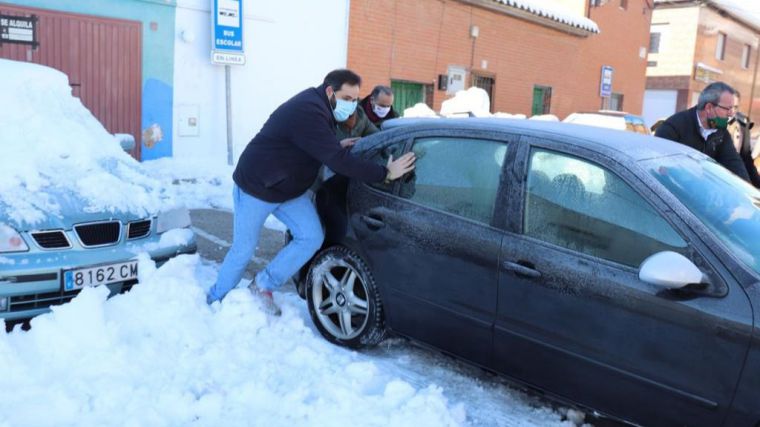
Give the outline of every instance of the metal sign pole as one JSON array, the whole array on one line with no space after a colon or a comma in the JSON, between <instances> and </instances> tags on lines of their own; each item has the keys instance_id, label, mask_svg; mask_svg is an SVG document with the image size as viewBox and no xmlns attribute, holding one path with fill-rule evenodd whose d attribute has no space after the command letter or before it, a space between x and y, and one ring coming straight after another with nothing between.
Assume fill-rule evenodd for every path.
<instances>
[{"instance_id":1,"label":"metal sign pole","mask_svg":"<svg viewBox=\"0 0 760 427\"><path fill-rule=\"evenodd\" d=\"M227 157L228 165L233 165L233 150L232 127L232 118L231 95L231 69L230 65L225 65L225 75L226 97L226 115L227 137Z\"/></svg>"},{"instance_id":2,"label":"metal sign pole","mask_svg":"<svg viewBox=\"0 0 760 427\"><path fill-rule=\"evenodd\" d=\"M231 91L231 65L245 65L245 59L243 37L243 0L211 0L212 6L211 14L212 28L212 40L211 59L212 63L224 65L225 73L226 128L227 156L228 165L233 165L233 137Z\"/></svg>"}]
</instances>

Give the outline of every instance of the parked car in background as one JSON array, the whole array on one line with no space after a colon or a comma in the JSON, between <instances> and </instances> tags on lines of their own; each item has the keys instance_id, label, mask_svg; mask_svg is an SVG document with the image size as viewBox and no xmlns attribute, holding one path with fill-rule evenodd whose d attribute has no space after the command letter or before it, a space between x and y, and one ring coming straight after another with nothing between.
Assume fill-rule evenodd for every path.
<instances>
[{"instance_id":1,"label":"parked car in background","mask_svg":"<svg viewBox=\"0 0 760 427\"><path fill-rule=\"evenodd\" d=\"M0 142L4 153L0 160L0 320L25 319L50 310L51 306L68 302L85 287L107 286L112 294L130 289L138 279L138 255L144 253L159 264L178 254L195 252L196 246L188 210L174 203L164 194L162 184L143 174L140 164L123 151L119 143L71 93L67 77L58 71L34 64L0 60L0 102L7 107L0 110Z\"/></svg>"},{"instance_id":2,"label":"parked car in background","mask_svg":"<svg viewBox=\"0 0 760 427\"><path fill-rule=\"evenodd\" d=\"M760 417L760 258L760 193L706 156L683 145L625 132L541 121L469 118L389 121L385 131L363 139L354 148L359 155L382 164L411 150L418 156L415 172L391 183L365 184L334 175L317 193L317 205L326 229L326 239L298 286L318 330L330 342L354 348L375 345L390 333L404 336L496 372L569 403L621 421L643 425L756 426Z\"/></svg>"},{"instance_id":3,"label":"parked car in background","mask_svg":"<svg viewBox=\"0 0 760 427\"><path fill-rule=\"evenodd\" d=\"M646 126L643 117L624 112L608 110L601 110L592 112L579 112L568 115L562 122L587 125L634 132L646 135L651 135L650 129Z\"/></svg>"}]
</instances>

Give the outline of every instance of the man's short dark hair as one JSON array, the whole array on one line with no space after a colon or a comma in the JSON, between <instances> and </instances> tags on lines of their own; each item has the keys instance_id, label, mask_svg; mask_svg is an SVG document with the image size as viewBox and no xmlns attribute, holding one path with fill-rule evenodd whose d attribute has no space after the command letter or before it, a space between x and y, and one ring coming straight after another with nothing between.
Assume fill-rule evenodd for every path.
<instances>
[{"instance_id":1,"label":"man's short dark hair","mask_svg":"<svg viewBox=\"0 0 760 427\"><path fill-rule=\"evenodd\" d=\"M324 85L332 87L334 91L339 91L345 83L351 86L361 86L361 77L354 72L348 69L337 69L328 73L325 77L323 83Z\"/></svg>"},{"instance_id":2,"label":"man's short dark hair","mask_svg":"<svg viewBox=\"0 0 760 427\"><path fill-rule=\"evenodd\" d=\"M393 95L393 91L390 87L383 85L378 85L373 88L373 89L371 93L371 98L376 99L379 94L382 93L386 95L391 96Z\"/></svg>"},{"instance_id":3,"label":"man's short dark hair","mask_svg":"<svg viewBox=\"0 0 760 427\"><path fill-rule=\"evenodd\" d=\"M724 92L728 92L733 95L737 95L737 91L727 84L722 82L714 82L705 87L700 94L697 107L698 110L704 110L707 104L718 105L721 96Z\"/></svg>"}]
</instances>

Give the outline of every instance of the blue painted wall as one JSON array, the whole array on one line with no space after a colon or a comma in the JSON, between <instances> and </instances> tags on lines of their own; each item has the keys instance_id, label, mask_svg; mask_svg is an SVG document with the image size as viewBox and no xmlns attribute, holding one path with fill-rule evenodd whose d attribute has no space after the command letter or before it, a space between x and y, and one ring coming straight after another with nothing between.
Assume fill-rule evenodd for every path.
<instances>
[{"instance_id":1,"label":"blue painted wall","mask_svg":"<svg viewBox=\"0 0 760 427\"><path fill-rule=\"evenodd\" d=\"M176 0L0 0L4 3L74 13L142 22L142 124L141 160L148 160L172 155L172 148L173 71Z\"/></svg>"}]
</instances>

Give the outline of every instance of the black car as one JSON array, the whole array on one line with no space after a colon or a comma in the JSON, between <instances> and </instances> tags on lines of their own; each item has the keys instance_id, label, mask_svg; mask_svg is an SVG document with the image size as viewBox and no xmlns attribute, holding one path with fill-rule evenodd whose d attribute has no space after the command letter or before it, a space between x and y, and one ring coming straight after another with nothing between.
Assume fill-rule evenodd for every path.
<instances>
[{"instance_id":1,"label":"black car","mask_svg":"<svg viewBox=\"0 0 760 427\"><path fill-rule=\"evenodd\" d=\"M756 426L760 420L760 338L756 327L760 314L760 193L707 157L687 147L657 138L569 124L499 119L439 119L402 121L362 141L354 150L381 164L410 150L417 154L416 171L390 184L365 184L334 175L317 194L317 205L326 227L325 247L313 259L299 286L318 329L328 341L354 348L377 344L391 331L499 373L556 398L619 420L643 425Z\"/></svg>"}]
</instances>

